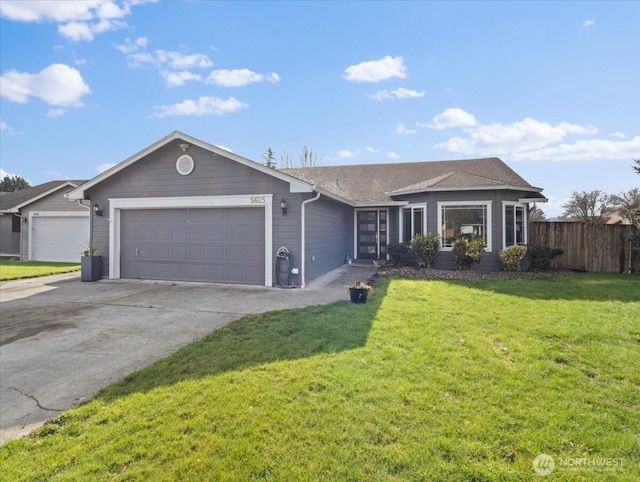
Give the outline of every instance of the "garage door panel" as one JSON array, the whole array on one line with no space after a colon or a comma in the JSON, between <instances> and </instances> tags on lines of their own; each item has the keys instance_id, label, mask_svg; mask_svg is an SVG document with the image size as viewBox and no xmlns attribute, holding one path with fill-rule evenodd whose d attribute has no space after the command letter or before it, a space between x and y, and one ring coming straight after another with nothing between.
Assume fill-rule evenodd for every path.
<instances>
[{"instance_id":1,"label":"garage door panel","mask_svg":"<svg viewBox=\"0 0 640 482\"><path fill-rule=\"evenodd\" d=\"M33 216L30 228L31 259L37 261L66 262L79 262L89 238L89 216L66 216L62 214L58 216Z\"/></svg>"},{"instance_id":2,"label":"garage door panel","mask_svg":"<svg viewBox=\"0 0 640 482\"><path fill-rule=\"evenodd\" d=\"M200 209L169 209L147 210L143 217L140 211L121 210L121 277L251 284L264 284L264 248L265 244L264 227L264 210L260 208L204 208ZM151 239L142 239L139 233L147 233L150 228L153 233Z\"/></svg>"}]
</instances>

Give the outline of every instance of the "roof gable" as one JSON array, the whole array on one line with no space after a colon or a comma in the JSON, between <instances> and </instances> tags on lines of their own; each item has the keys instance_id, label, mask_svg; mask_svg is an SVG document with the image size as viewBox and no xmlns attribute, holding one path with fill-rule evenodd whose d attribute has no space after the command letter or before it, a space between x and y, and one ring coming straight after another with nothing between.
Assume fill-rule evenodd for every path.
<instances>
[{"instance_id":1,"label":"roof gable","mask_svg":"<svg viewBox=\"0 0 640 482\"><path fill-rule=\"evenodd\" d=\"M51 181L35 186L8 193L0 196L0 212L19 212L20 209L61 189L68 186L77 187L85 181L64 181L58 180L56 181Z\"/></svg>"},{"instance_id":2,"label":"roof gable","mask_svg":"<svg viewBox=\"0 0 640 482\"><path fill-rule=\"evenodd\" d=\"M205 142L193 137L178 131L175 131L109 169L100 174L76 189L68 193L67 197L73 200L84 199L86 191L92 187L102 182L131 165L139 161L148 155L175 140L181 140L189 144L197 146L210 152L215 155L219 155L231 160L259 171L288 183L289 183L291 192L313 192L313 187L303 180L299 179L280 171L268 167L238 155L232 152Z\"/></svg>"}]
</instances>

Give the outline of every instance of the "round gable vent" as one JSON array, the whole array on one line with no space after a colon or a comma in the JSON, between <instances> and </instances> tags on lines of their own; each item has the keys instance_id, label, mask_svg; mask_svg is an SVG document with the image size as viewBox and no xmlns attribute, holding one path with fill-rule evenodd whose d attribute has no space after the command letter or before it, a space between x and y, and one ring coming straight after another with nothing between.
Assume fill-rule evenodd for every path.
<instances>
[{"instance_id":1,"label":"round gable vent","mask_svg":"<svg viewBox=\"0 0 640 482\"><path fill-rule=\"evenodd\" d=\"M193 171L194 167L194 161L192 157L188 155L181 155L177 160L176 164L176 168L178 173L184 176L189 175Z\"/></svg>"}]
</instances>

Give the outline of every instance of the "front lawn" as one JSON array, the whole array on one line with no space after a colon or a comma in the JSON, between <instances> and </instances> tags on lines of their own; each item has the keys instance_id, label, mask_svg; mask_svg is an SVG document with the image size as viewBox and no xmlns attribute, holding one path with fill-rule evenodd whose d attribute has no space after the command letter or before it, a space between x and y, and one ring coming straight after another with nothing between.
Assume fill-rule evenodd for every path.
<instances>
[{"instance_id":1,"label":"front lawn","mask_svg":"<svg viewBox=\"0 0 640 482\"><path fill-rule=\"evenodd\" d=\"M0 281L46 276L54 274L58 274L76 271L80 270L80 265L76 263L46 262L24 261L0 260Z\"/></svg>"},{"instance_id":2,"label":"front lawn","mask_svg":"<svg viewBox=\"0 0 640 482\"><path fill-rule=\"evenodd\" d=\"M538 454L550 454L556 467L546 480L640 480L640 278L620 275L577 275L560 279L457 282L417 280L381 280L367 305L344 303L246 317L179 351L174 355L106 389L91 402L65 414L39 430L31 439L13 441L0 448L0 463L6 480L373 480L539 480L531 465Z\"/></svg>"}]
</instances>

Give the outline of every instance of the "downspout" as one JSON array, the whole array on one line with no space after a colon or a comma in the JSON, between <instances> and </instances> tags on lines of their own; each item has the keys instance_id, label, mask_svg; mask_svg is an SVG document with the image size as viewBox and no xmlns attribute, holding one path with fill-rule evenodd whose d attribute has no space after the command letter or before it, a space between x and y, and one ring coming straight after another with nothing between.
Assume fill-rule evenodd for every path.
<instances>
[{"instance_id":1,"label":"downspout","mask_svg":"<svg viewBox=\"0 0 640 482\"><path fill-rule=\"evenodd\" d=\"M89 238L86 243L92 243L91 242L93 235L93 218L90 204L88 207L87 205L83 203L81 199L77 199L76 202L78 205L89 210Z\"/></svg>"},{"instance_id":2,"label":"downspout","mask_svg":"<svg viewBox=\"0 0 640 482\"><path fill-rule=\"evenodd\" d=\"M306 241L305 237L306 215L306 209L305 211L306 204L316 201L320 198L321 194L318 192L315 197L306 200L302 202L301 209L301 288L304 288L306 283Z\"/></svg>"}]
</instances>

